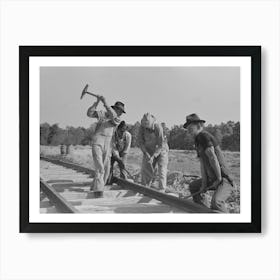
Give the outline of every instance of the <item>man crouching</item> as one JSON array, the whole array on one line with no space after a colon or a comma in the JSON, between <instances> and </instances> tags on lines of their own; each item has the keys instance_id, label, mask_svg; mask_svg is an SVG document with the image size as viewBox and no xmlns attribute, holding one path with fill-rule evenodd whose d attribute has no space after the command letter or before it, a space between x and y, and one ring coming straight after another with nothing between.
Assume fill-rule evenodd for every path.
<instances>
[{"instance_id":1,"label":"man crouching","mask_svg":"<svg viewBox=\"0 0 280 280\"><path fill-rule=\"evenodd\" d=\"M211 209L218 210L224 212L229 212L225 206L225 202L232 194L234 183L226 164L223 154L216 138L211 134L203 129L205 121L200 119L196 114L192 114L186 117L186 123L184 124L184 128L189 130L190 134L194 136L197 153L200 160L201 176L202 178L192 182L189 187L192 195L193 193L193 198L194 202L203 204L201 194L203 191L208 189L215 190L211 202Z\"/></svg>"}]
</instances>

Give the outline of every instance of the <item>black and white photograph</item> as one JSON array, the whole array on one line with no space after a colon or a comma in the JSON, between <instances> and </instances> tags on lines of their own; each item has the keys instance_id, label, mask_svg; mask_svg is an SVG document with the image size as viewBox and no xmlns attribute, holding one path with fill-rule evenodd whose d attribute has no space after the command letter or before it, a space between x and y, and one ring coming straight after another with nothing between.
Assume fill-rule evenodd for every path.
<instances>
[{"instance_id":1,"label":"black and white photograph","mask_svg":"<svg viewBox=\"0 0 280 280\"><path fill-rule=\"evenodd\" d=\"M29 192L29 217L31 222L50 223L98 223L103 225L129 223L137 224L137 230L145 223L155 227L160 224L212 224L214 232L225 223L232 226L232 231L239 230L234 224L252 223L251 155L251 139L252 128L251 103L255 97L252 92L251 77L253 68L250 53L259 55L260 47L228 49L229 55L211 56L211 50L217 52L220 48L210 47L210 56L188 55L189 47L181 49L183 55L176 55L176 47L165 49L155 47L150 54L148 47L130 48L134 55L125 54L128 49L119 47L124 55L115 56L113 47L108 49L111 55L75 56L36 56L29 58L30 102L30 129L39 136L30 138L31 166L36 166L35 172L39 172L40 184L36 181L38 177L31 174ZM152 55L156 51L167 51L164 56ZM191 54L197 50L193 46ZM255 155L259 153L257 145ZM220 47L221 55L224 48Z\"/></svg>"},{"instance_id":2,"label":"black and white photograph","mask_svg":"<svg viewBox=\"0 0 280 280\"><path fill-rule=\"evenodd\" d=\"M1 0L0 8L0 279L11 280L145 280L280 280L279 260L280 212L280 125L280 0L218 0L94 1L65 0L61 1L22 1Z\"/></svg>"},{"instance_id":3,"label":"black and white photograph","mask_svg":"<svg viewBox=\"0 0 280 280\"><path fill-rule=\"evenodd\" d=\"M40 209L41 213L60 213L65 211L43 191L48 188L63 197L64 203L74 208L71 212L94 213L202 213L206 212L240 213L240 67L46 67L40 67L40 164L41 194ZM168 203L168 196L178 197L191 203L181 208ZM151 196L143 194L138 184L154 191ZM74 168L75 164L94 171L84 173ZM157 198L157 191L164 195L166 201ZM73 165L73 169L63 165L63 161ZM90 83L83 87L83 82Z\"/></svg>"}]
</instances>

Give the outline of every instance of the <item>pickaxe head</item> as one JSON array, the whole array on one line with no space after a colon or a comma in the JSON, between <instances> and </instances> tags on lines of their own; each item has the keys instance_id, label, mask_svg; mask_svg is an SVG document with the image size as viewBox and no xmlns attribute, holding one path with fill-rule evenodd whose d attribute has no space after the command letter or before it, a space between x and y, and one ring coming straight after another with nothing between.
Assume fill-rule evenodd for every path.
<instances>
[{"instance_id":1,"label":"pickaxe head","mask_svg":"<svg viewBox=\"0 0 280 280\"><path fill-rule=\"evenodd\" d=\"M87 83L83 90L80 98L81 100L83 98L86 93L87 95L88 85Z\"/></svg>"}]
</instances>

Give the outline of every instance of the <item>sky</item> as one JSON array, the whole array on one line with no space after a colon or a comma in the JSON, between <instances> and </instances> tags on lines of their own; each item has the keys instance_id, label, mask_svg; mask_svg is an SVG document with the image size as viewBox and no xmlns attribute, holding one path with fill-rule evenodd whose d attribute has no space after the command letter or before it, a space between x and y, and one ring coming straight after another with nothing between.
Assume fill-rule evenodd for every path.
<instances>
[{"instance_id":1,"label":"sky","mask_svg":"<svg viewBox=\"0 0 280 280\"><path fill-rule=\"evenodd\" d=\"M89 84L88 91L104 95L108 104L113 105L117 100L125 103L126 114L121 117L128 123L133 124L141 119L144 113L150 112L161 122L165 122L168 127L183 124L188 114L196 113L209 124L219 124L223 122L240 120L240 67L234 67L40 67L40 123L48 122L50 124L58 123L60 127L73 126L89 127L95 120L87 117L86 113L88 108L97 100L93 97L86 94L81 101L80 96L85 85ZM98 109L104 110L101 102Z\"/></svg>"}]
</instances>

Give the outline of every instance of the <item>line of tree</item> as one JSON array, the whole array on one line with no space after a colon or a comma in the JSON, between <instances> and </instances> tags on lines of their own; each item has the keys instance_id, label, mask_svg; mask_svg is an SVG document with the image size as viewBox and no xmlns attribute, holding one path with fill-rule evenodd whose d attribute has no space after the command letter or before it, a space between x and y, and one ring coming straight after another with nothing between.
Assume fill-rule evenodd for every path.
<instances>
[{"instance_id":1,"label":"line of tree","mask_svg":"<svg viewBox=\"0 0 280 280\"><path fill-rule=\"evenodd\" d=\"M76 127L69 126L64 129L60 128L58 124L51 125L47 123L40 124L40 141L41 145L58 145L62 144L69 145L90 145L92 137L94 133L95 124L88 128L80 127ZM229 121L226 123L222 123L218 125L210 125L205 126L205 129L215 136L220 144L223 150L240 151L240 122ZM194 138L181 126L174 125L170 130L165 123L162 123L165 135L166 135L170 149L187 150L194 150ZM128 125L128 130L132 135L132 147L137 147L137 135L141 124L137 122L133 125Z\"/></svg>"},{"instance_id":2,"label":"line of tree","mask_svg":"<svg viewBox=\"0 0 280 280\"><path fill-rule=\"evenodd\" d=\"M208 124L210 125L205 126L205 130L214 135L223 150L236 151L240 151L240 122L229 121L226 123L222 123L219 125L214 125ZM192 136L181 126L173 126L171 129L165 128L167 135L168 142L171 149L176 149L191 150L195 148L194 144L194 140Z\"/></svg>"}]
</instances>

